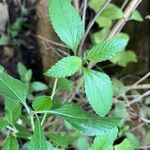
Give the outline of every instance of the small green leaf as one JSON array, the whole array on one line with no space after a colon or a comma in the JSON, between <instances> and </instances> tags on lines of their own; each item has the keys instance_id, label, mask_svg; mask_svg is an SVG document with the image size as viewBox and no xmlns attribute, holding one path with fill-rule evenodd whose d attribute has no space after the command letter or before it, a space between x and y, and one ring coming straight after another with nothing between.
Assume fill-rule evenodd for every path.
<instances>
[{"instance_id":1,"label":"small green leaf","mask_svg":"<svg viewBox=\"0 0 150 150\"><path fill-rule=\"evenodd\" d=\"M67 79L68 78L61 78L58 80L57 87L59 91L66 91L71 90L73 86L73 82L72 81Z\"/></svg>"},{"instance_id":2,"label":"small green leaf","mask_svg":"<svg viewBox=\"0 0 150 150\"><path fill-rule=\"evenodd\" d=\"M0 72L1 74L4 70L4 67L0 65Z\"/></svg>"},{"instance_id":3,"label":"small green leaf","mask_svg":"<svg viewBox=\"0 0 150 150\"><path fill-rule=\"evenodd\" d=\"M117 137L118 132L118 128L116 126L116 129L115 127L113 131L112 129L110 133L107 133L102 136L96 137L93 144L92 145L91 149L89 150L113 150L113 145L114 141Z\"/></svg>"},{"instance_id":4,"label":"small green leaf","mask_svg":"<svg viewBox=\"0 0 150 150\"><path fill-rule=\"evenodd\" d=\"M79 57L73 56L68 56L70 57L66 57L60 60L45 73L45 75L47 75L49 77L53 77L58 78L67 77L72 75L78 71L81 67L82 65L82 61Z\"/></svg>"},{"instance_id":5,"label":"small green leaf","mask_svg":"<svg viewBox=\"0 0 150 150\"><path fill-rule=\"evenodd\" d=\"M42 130L41 124L38 118L37 121L35 123L35 129L33 135L31 137L30 150L47 150L47 142L45 138L44 134Z\"/></svg>"},{"instance_id":6,"label":"small green leaf","mask_svg":"<svg viewBox=\"0 0 150 150\"><path fill-rule=\"evenodd\" d=\"M127 150L136 150L136 146L135 148L134 144L131 143L129 139L125 138L121 143L115 146L115 150L124 150L122 149Z\"/></svg>"},{"instance_id":7,"label":"small green leaf","mask_svg":"<svg viewBox=\"0 0 150 150\"><path fill-rule=\"evenodd\" d=\"M136 54L132 51L128 50L129 51L123 51L119 53L119 54L112 58L111 57L111 62L113 62L113 63L123 67L126 67L129 63L133 62L136 63L137 62L137 58Z\"/></svg>"},{"instance_id":8,"label":"small green leaf","mask_svg":"<svg viewBox=\"0 0 150 150\"><path fill-rule=\"evenodd\" d=\"M2 146L2 150L19 150L19 145L17 139L13 136L8 137L6 140L5 140L3 145Z\"/></svg>"},{"instance_id":9,"label":"small green leaf","mask_svg":"<svg viewBox=\"0 0 150 150\"><path fill-rule=\"evenodd\" d=\"M21 107L20 103L10 98L6 98L5 100L5 104L6 116L7 120L10 124L14 125L20 117L21 115Z\"/></svg>"},{"instance_id":10,"label":"small green leaf","mask_svg":"<svg viewBox=\"0 0 150 150\"><path fill-rule=\"evenodd\" d=\"M19 102L23 103L27 100L26 99L28 93L28 89L25 85L25 84L18 80L3 72L4 73L0 73L0 95L4 96L4 97L13 99Z\"/></svg>"},{"instance_id":11,"label":"small green leaf","mask_svg":"<svg viewBox=\"0 0 150 150\"><path fill-rule=\"evenodd\" d=\"M119 121L117 118L103 118L90 114L83 110L78 106L72 103L68 104L66 104L60 108L51 111L47 111L47 113L48 113L63 117L66 121L70 123L74 129L78 130L81 134L92 136L101 136L106 133L108 133L116 127Z\"/></svg>"},{"instance_id":12,"label":"small green leaf","mask_svg":"<svg viewBox=\"0 0 150 150\"><path fill-rule=\"evenodd\" d=\"M37 92L46 91L48 88L48 86L44 83L36 81L37 82L33 82L32 81L31 86L30 88L32 92Z\"/></svg>"},{"instance_id":13,"label":"small green leaf","mask_svg":"<svg viewBox=\"0 0 150 150\"><path fill-rule=\"evenodd\" d=\"M82 136L76 141L75 146L76 146L78 150L89 150L90 145L88 139L89 141L88 137L84 136Z\"/></svg>"},{"instance_id":14,"label":"small green leaf","mask_svg":"<svg viewBox=\"0 0 150 150\"><path fill-rule=\"evenodd\" d=\"M96 12L100 9L105 2L107 0L90 0L89 3L89 7L95 11Z\"/></svg>"},{"instance_id":15,"label":"small green leaf","mask_svg":"<svg viewBox=\"0 0 150 150\"><path fill-rule=\"evenodd\" d=\"M103 42L107 35L109 31L109 29L107 28L103 28L103 29L98 32L97 32L93 34L92 35L92 40L94 44L100 44L98 43Z\"/></svg>"},{"instance_id":16,"label":"small green leaf","mask_svg":"<svg viewBox=\"0 0 150 150\"><path fill-rule=\"evenodd\" d=\"M8 120L7 122L6 118L0 118L0 130L4 128L8 125L9 125Z\"/></svg>"},{"instance_id":17,"label":"small green leaf","mask_svg":"<svg viewBox=\"0 0 150 150\"><path fill-rule=\"evenodd\" d=\"M113 99L112 87L110 78L104 73L87 69L84 69L84 76L85 92L89 102L96 113L101 116L105 116L109 111L112 105L112 97Z\"/></svg>"},{"instance_id":18,"label":"small green leaf","mask_svg":"<svg viewBox=\"0 0 150 150\"><path fill-rule=\"evenodd\" d=\"M111 27L112 23L112 20L108 18L101 16L97 18L96 22L99 26L100 27L107 27L107 28Z\"/></svg>"},{"instance_id":19,"label":"small green leaf","mask_svg":"<svg viewBox=\"0 0 150 150\"><path fill-rule=\"evenodd\" d=\"M140 11L135 10L131 16L130 19L131 20L142 22L144 21L144 20L140 13L138 12Z\"/></svg>"},{"instance_id":20,"label":"small green leaf","mask_svg":"<svg viewBox=\"0 0 150 150\"><path fill-rule=\"evenodd\" d=\"M52 106L52 101L50 97L51 96L39 96L37 97L33 100L32 107L35 111L49 110Z\"/></svg>"},{"instance_id":21,"label":"small green leaf","mask_svg":"<svg viewBox=\"0 0 150 150\"><path fill-rule=\"evenodd\" d=\"M1 35L0 40L0 46L3 46L8 45L9 41L9 38L5 35Z\"/></svg>"},{"instance_id":22,"label":"small green leaf","mask_svg":"<svg viewBox=\"0 0 150 150\"><path fill-rule=\"evenodd\" d=\"M61 132L49 132L48 131L47 136L50 140L51 142L52 140L52 144L53 142L56 146L60 146L64 148L67 148L69 144L70 146L72 144L78 139L79 135L77 132L67 132L69 133Z\"/></svg>"},{"instance_id":23,"label":"small green leaf","mask_svg":"<svg viewBox=\"0 0 150 150\"><path fill-rule=\"evenodd\" d=\"M114 20L116 19L120 19L123 18L124 14L123 14L122 10L115 5L111 3L111 5L110 3L102 13L101 16Z\"/></svg>"},{"instance_id":24,"label":"small green leaf","mask_svg":"<svg viewBox=\"0 0 150 150\"><path fill-rule=\"evenodd\" d=\"M86 57L86 59L91 61L98 62L104 61L110 59L114 56L116 55L125 48L127 44L129 39L128 38L124 36L125 37L121 36L123 37L118 37L110 39L111 40L107 40L103 42L102 42L91 49L88 53Z\"/></svg>"},{"instance_id":25,"label":"small green leaf","mask_svg":"<svg viewBox=\"0 0 150 150\"><path fill-rule=\"evenodd\" d=\"M150 15L148 15L144 18L147 19L149 19L150 21Z\"/></svg>"},{"instance_id":26,"label":"small green leaf","mask_svg":"<svg viewBox=\"0 0 150 150\"><path fill-rule=\"evenodd\" d=\"M24 76L28 70L27 69L25 65L21 62L20 61L17 65L17 69L19 74L21 78L24 78Z\"/></svg>"},{"instance_id":27,"label":"small green leaf","mask_svg":"<svg viewBox=\"0 0 150 150\"><path fill-rule=\"evenodd\" d=\"M84 32L84 28L83 24L79 15L75 9L71 4L69 0L49 0L49 10L50 18L52 22L53 27L58 35L64 43L66 43L73 51L76 54L77 49Z\"/></svg>"}]
</instances>

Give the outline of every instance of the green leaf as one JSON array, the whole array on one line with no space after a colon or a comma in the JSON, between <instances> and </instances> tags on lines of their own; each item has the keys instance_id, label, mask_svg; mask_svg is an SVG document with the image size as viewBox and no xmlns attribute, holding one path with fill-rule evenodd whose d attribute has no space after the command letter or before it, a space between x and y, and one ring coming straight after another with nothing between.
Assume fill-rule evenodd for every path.
<instances>
[{"instance_id":1,"label":"green leaf","mask_svg":"<svg viewBox=\"0 0 150 150\"><path fill-rule=\"evenodd\" d=\"M33 135L31 137L30 150L47 150L47 142L45 138L44 134L42 130L41 124L38 118L37 121L35 123L35 129Z\"/></svg>"},{"instance_id":2,"label":"green leaf","mask_svg":"<svg viewBox=\"0 0 150 150\"><path fill-rule=\"evenodd\" d=\"M128 50L129 51L123 51L121 52L116 56L112 58L111 57L111 62L113 62L113 63L123 67L126 67L129 63L133 62L136 63L137 62L137 58L136 54L132 51Z\"/></svg>"},{"instance_id":3,"label":"green leaf","mask_svg":"<svg viewBox=\"0 0 150 150\"><path fill-rule=\"evenodd\" d=\"M60 146L64 148L67 148L69 144L70 146L72 144L78 139L79 135L77 132L67 132L69 133L61 132L49 132L48 131L47 136L50 140L51 142L52 140L52 144L53 142L56 146Z\"/></svg>"},{"instance_id":4,"label":"green leaf","mask_svg":"<svg viewBox=\"0 0 150 150\"><path fill-rule=\"evenodd\" d=\"M84 136L82 136L76 141L75 146L76 146L78 150L89 150L89 147L90 145L88 141L88 137Z\"/></svg>"},{"instance_id":5,"label":"green leaf","mask_svg":"<svg viewBox=\"0 0 150 150\"><path fill-rule=\"evenodd\" d=\"M84 76L85 92L89 102L96 113L101 116L105 116L109 111L111 109L112 103L113 94L112 91L112 87L110 78L104 73L96 71L95 71L88 69L84 69Z\"/></svg>"},{"instance_id":6,"label":"green leaf","mask_svg":"<svg viewBox=\"0 0 150 150\"><path fill-rule=\"evenodd\" d=\"M19 102L23 103L27 100L26 99L28 93L28 89L25 85L25 84L18 80L3 72L4 73L0 73L0 95L4 96L4 97L13 99Z\"/></svg>"},{"instance_id":7,"label":"green leaf","mask_svg":"<svg viewBox=\"0 0 150 150\"><path fill-rule=\"evenodd\" d=\"M117 137L118 131L117 126L116 129L115 127L113 131L112 129L110 133L107 133L102 136L96 137L93 144L92 145L91 149L89 150L113 150L113 145L114 141Z\"/></svg>"},{"instance_id":8,"label":"green leaf","mask_svg":"<svg viewBox=\"0 0 150 150\"><path fill-rule=\"evenodd\" d=\"M69 0L49 0L49 10L50 18L52 22L53 27L58 35L64 43L66 43L73 51L76 54L77 49L84 32L84 28L83 24L79 15L75 9L71 4Z\"/></svg>"},{"instance_id":9,"label":"green leaf","mask_svg":"<svg viewBox=\"0 0 150 150\"><path fill-rule=\"evenodd\" d=\"M9 124L6 119L7 118L0 118L0 130L4 128L8 125L9 125Z\"/></svg>"},{"instance_id":10,"label":"green leaf","mask_svg":"<svg viewBox=\"0 0 150 150\"><path fill-rule=\"evenodd\" d=\"M79 57L73 56L68 56L70 57L66 57L60 60L45 73L45 75L47 75L49 77L53 77L58 78L67 77L72 75L78 71L81 67L82 65L82 61Z\"/></svg>"},{"instance_id":11,"label":"green leaf","mask_svg":"<svg viewBox=\"0 0 150 150\"><path fill-rule=\"evenodd\" d=\"M0 65L0 73L4 72L4 70L5 70L3 66Z\"/></svg>"},{"instance_id":12,"label":"green leaf","mask_svg":"<svg viewBox=\"0 0 150 150\"><path fill-rule=\"evenodd\" d=\"M90 0L89 3L89 7L95 11L96 12L100 9L105 2L107 0Z\"/></svg>"},{"instance_id":13,"label":"green leaf","mask_svg":"<svg viewBox=\"0 0 150 150\"><path fill-rule=\"evenodd\" d=\"M5 35L1 35L0 40L0 46L3 46L8 45L9 41L9 38Z\"/></svg>"},{"instance_id":14,"label":"green leaf","mask_svg":"<svg viewBox=\"0 0 150 150\"><path fill-rule=\"evenodd\" d=\"M73 86L73 82L72 81L67 79L68 78L61 78L58 80L57 87L59 91L66 91L71 90Z\"/></svg>"},{"instance_id":15,"label":"green leaf","mask_svg":"<svg viewBox=\"0 0 150 150\"><path fill-rule=\"evenodd\" d=\"M138 22L143 22L144 20L140 13L138 12L140 11L135 10L131 16L129 20L140 21Z\"/></svg>"},{"instance_id":16,"label":"green leaf","mask_svg":"<svg viewBox=\"0 0 150 150\"><path fill-rule=\"evenodd\" d=\"M116 19L120 19L123 18L124 14L123 14L122 10L115 5L111 3L111 5L110 3L102 13L101 16L114 20Z\"/></svg>"},{"instance_id":17,"label":"green leaf","mask_svg":"<svg viewBox=\"0 0 150 150\"><path fill-rule=\"evenodd\" d=\"M6 116L7 120L10 124L14 125L20 117L21 115L21 107L20 103L10 98L6 98L5 100L5 104Z\"/></svg>"},{"instance_id":18,"label":"green leaf","mask_svg":"<svg viewBox=\"0 0 150 150\"><path fill-rule=\"evenodd\" d=\"M2 146L2 150L19 150L19 147L18 142L16 138L12 136L9 137L5 140L3 145Z\"/></svg>"},{"instance_id":19,"label":"green leaf","mask_svg":"<svg viewBox=\"0 0 150 150\"><path fill-rule=\"evenodd\" d=\"M111 27L112 23L112 20L108 18L101 16L97 18L96 22L99 26L100 27L107 27L107 28Z\"/></svg>"},{"instance_id":20,"label":"green leaf","mask_svg":"<svg viewBox=\"0 0 150 150\"><path fill-rule=\"evenodd\" d=\"M30 88L32 92L36 92L45 91L48 89L48 86L44 83L36 81L37 82L33 82L31 83L31 87Z\"/></svg>"},{"instance_id":21,"label":"green leaf","mask_svg":"<svg viewBox=\"0 0 150 150\"><path fill-rule=\"evenodd\" d=\"M93 34L92 35L92 40L94 44L97 44L103 41L104 41L104 40L106 37L109 31L109 29L107 28L103 28L103 29L98 32L97 32Z\"/></svg>"},{"instance_id":22,"label":"green leaf","mask_svg":"<svg viewBox=\"0 0 150 150\"><path fill-rule=\"evenodd\" d=\"M50 109L52 106L52 101L50 97L51 96L39 96L37 97L33 100L32 107L35 111L39 111L46 110Z\"/></svg>"},{"instance_id":23,"label":"green leaf","mask_svg":"<svg viewBox=\"0 0 150 150\"><path fill-rule=\"evenodd\" d=\"M90 114L83 110L78 106L72 103L68 104L66 104L60 108L54 110L48 111L46 112L48 113L63 117L66 121L70 123L74 129L78 130L81 134L92 136L102 136L106 133L108 133L116 127L119 121L117 118L103 118Z\"/></svg>"},{"instance_id":24,"label":"green leaf","mask_svg":"<svg viewBox=\"0 0 150 150\"><path fill-rule=\"evenodd\" d=\"M150 15L148 15L144 18L147 19L149 19L150 21Z\"/></svg>"},{"instance_id":25,"label":"green leaf","mask_svg":"<svg viewBox=\"0 0 150 150\"><path fill-rule=\"evenodd\" d=\"M130 139L125 138L121 143L115 146L115 150L124 150L122 149L127 150L136 150L136 146L135 148L134 144L133 144L128 140Z\"/></svg>"},{"instance_id":26,"label":"green leaf","mask_svg":"<svg viewBox=\"0 0 150 150\"><path fill-rule=\"evenodd\" d=\"M128 42L128 38L126 37L127 38L123 37L125 38L121 37L116 37L109 40L105 40L107 41L102 42L91 49L88 53L86 57L86 59L91 61L98 62L104 61L110 59L114 56L116 55L125 48Z\"/></svg>"}]
</instances>

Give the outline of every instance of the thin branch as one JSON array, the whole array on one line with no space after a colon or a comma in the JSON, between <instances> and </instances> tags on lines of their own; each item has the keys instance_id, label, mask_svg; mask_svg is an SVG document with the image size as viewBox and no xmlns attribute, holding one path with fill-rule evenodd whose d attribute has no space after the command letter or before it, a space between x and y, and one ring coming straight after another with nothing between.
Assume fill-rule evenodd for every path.
<instances>
[{"instance_id":1,"label":"thin branch","mask_svg":"<svg viewBox=\"0 0 150 150\"><path fill-rule=\"evenodd\" d=\"M143 84L134 86L132 85L126 86L126 89L134 90L138 90L143 89L141 90L146 89L150 89L150 84Z\"/></svg>"},{"instance_id":2,"label":"thin branch","mask_svg":"<svg viewBox=\"0 0 150 150\"><path fill-rule=\"evenodd\" d=\"M87 4L87 0L84 0L84 4L83 11L82 20L85 27L86 14Z\"/></svg>"},{"instance_id":3,"label":"thin branch","mask_svg":"<svg viewBox=\"0 0 150 150\"><path fill-rule=\"evenodd\" d=\"M142 98L149 96L150 94L150 90L146 92L140 96L134 99L127 104L128 107L131 106L131 105L141 101L142 100L144 99Z\"/></svg>"},{"instance_id":4,"label":"thin branch","mask_svg":"<svg viewBox=\"0 0 150 150\"><path fill-rule=\"evenodd\" d=\"M111 38L119 32L120 32L123 27L124 27L125 23L126 23L133 12L142 1L143 0L132 0L129 4L127 8L125 9L124 14L124 18L119 20L114 26L107 37L107 39L110 39Z\"/></svg>"},{"instance_id":5,"label":"thin branch","mask_svg":"<svg viewBox=\"0 0 150 150\"><path fill-rule=\"evenodd\" d=\"M135 87L140 83L142 82L150 76L150 72L149 72L145 75L141 78L141 79L136 82L131 86L123 92L121 93L117 96L116 97L115 99L118 99L121 95L126 93L127 92L131 90Z\"/></svg>"},{"instance_id":6,"label":"thin branch","mask_svg":"<svg viewBox=\"0 0 150 150\"><path fill-rule=\"evenodd\" d=\"M121 10L123 10L127 4L129 0L125 0L121 7Z\"/></svg>"},{"instance_id":7,"label":"thin branch","mask_svg":"<svg viewBox=\"0 0 150 150\"><path fill-rule=\"evenodd\" d=\"M111 1L112 0L107 0L104 4L96 14L95 16L91 21L88 26L83 38L81 42L79 47L78 54L80 57L82 54L82 49L85 41L88 35L96 20L101 14L107 6Z\"/></svg>"},{"instance_id":8,"label":"thin branch","mask_svg":"<svg viewBox=\"0 0 150 150\"><path fill-rule=\"evenodd\" d=\"M49 40L45 38L40 35L37 35L32 33L31 35L34 37L41 39L41 40L49 43L56 46L69 49L70 48L65 45L51 40Z\"/></svg>"}]
</instances>

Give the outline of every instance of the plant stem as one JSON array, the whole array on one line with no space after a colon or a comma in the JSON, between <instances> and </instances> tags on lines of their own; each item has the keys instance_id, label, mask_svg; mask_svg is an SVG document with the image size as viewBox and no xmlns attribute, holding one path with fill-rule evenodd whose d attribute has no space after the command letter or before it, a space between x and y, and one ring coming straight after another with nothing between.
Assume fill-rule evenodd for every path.
<instances>
[{"instance_id":1,"label":"plant stem","mask_svg":"<svg viewBox=\"0 0 150 150\"><path fill-rule=\"evenodd\" d=\"M83 38L79 47L78 54L80 57L82 54L82 49L85 41L88 35L96 20L101 14L107 6L111 1L112 0L107 0L97 13L93 19L91 21L88 26Z\"/></svg>"},{"instance_id":2,"label":"plant stem","mask_svg":"<svg viewBox=\"0 0 150 150\"><path fill-rule=\"evenodd\" d=\"M8 126L6 127L15 133L19 132L18 131L17 129L10 126Z\"/></svg>"},{"instance_id":3,"label":"plant stem","mask_svg":"<svg viewBox=\"0 0 150 150\"><path fill-rule=\"evenodd\" d=\"M57 77L54 82L54 83L51 95L51 97L50 95L51 99L52 101L55 95L56 91L56 90L58 79ZM45 121L47 114L47 112L46 112L43 117L41 123L42 126Z\"/></svg>"},{"instance_id":4,"label":"plant stem","mask_svg":"<svg viewBox=\"0 0 150 150\"><path fill-rule=\"evenodd\" d=\"M27 111L27 112L30 117L30 119L33 132L35 127L34 124L34 120L33 115L30 110L30 109L27 104L28 103L24 103L24 106Z\"/></svg>"}]
</instances>

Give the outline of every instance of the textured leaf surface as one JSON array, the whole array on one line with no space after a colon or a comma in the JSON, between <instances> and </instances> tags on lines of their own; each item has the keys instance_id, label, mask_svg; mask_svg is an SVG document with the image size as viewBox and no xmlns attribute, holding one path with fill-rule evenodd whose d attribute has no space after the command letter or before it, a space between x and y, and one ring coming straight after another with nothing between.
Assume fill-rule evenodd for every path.
<instances>
[{"instance_id":1,"label":"textured leaf surface","mask_svg":"<svg viewBox=\"0 0 150 150\"><path fill-rule=\"evenodd\" d=\"M68 56L70 57L66 57L57 62L54 66L51 67L53 68L51 68L44 74L50 77L60 78L65 77L67 77L72 75L78 71L81 67L82 65L82 61L79 57L73 56Z\"/></svg>"},{"instance_id":2,"label":"textured leaf surface","mask_svg":"<svg viewBox=\"0 0 150 150\"><path fill-rule=\"evenodd\" d=\"M51 108L52 106L52 101L50 97L51 96L40 96L36 97L33 101L32 106L35 111L47 110Z\"/></svg>"},{"instance_id":3,"label":"textured leaf surface","mask_svg":"<svg viewBox=\"0 0 150 150\"><path fill-rule=\"evenodd\" d=\"M107 133L108 133L112 130L117 126L119 120L115 118L103 118L93 115L90 114L83 110L78 106L74 104L70 103L71 104L67 104L62 107L52 111L48 111L52 114L53 114L64 117L64 119L70 123L74 129L78 130L80 133L91 136L102 136Z\"/></svg>"},{"instance_id":4,"label":"textured leaf surface","mask_svg":"<svg viewBox=\"0 0 150 150\"><path fill-rule=\"evenodd\" d=\"M1 74L4 70L4 67L0 65L0 72Z\"/></svg>"},{"instance_id":5,"label":"textured leaf surface","mask_svg":"<svg viewBox=\"0 0 150 150\"><path fill-rule=\"evenodd\" d=\"M91 70L87 69L84 69L84 76L85 92L88 100L94 110L97 114L101 116L105 116L109 111L112 105L112 101L113 95L112 90L112 86L110 78L104 73Z\"/></svg>"},{"instance_id":6,"label":"textured leaf surface","mask_svg":"<svg viewBox=\"0 0 150 150\"><path fill-rule=\"evenodd\" d=\"M49 12L52 23L53 26L56 32L63 42L67 44L73 51L75 53L76 53L78 46L80 42L82 36L84 32L84 27L80 17L75 9L71 4L69 0L49 0Z\"/></svg>"},{"instance_id":7,"label":"textured leaf surface","mask_svg":"<svg viewBox=\"0 0 150 150\"><path fill-rule=\"evenodd\" d=\"M91 61L98 62L104 61L110 59L114 56L116 55L125 48L127 44L129 39L128 38L124 36L125 37L118 37L102 42L91 49L87 55L86 58L87 59Z\"/></svg>"},{"instance_id":8,"label":"textured leaf surface","mask_svg":"<svg viewBox=\"0 0 150 150\"><path fill-rule=\"evenodd\" d=\"M117 137L118 132L118 128L117 127L113 129L113 131L112 129L110 133L106 133L106 134L102 136L96 137L93 144L92 143L92 147L91 150L113 150L113 143L114 141Z\"/></svg>"},{"instance_id":9,"label":"textured leaf surface","mask_svg":"<svg viewBox=\"0 0 150 150\"><path fill-rule=\"evenodd\" d=\"M4 118L0 118L0 130L6 127L8 124L7 120Z\"/></svg>"},{"instance_id":10,"label":"textured leaf surface","mask_svg":"<svg viewBox=\"0 0 150 150\"><path fill-rule=\"evenodd\" d=\"M16 138L12 136L8 137L4 142L3 147L2 145L2 150L19 150L19 147L18 142Z\"/></svg>"},{"instance_id":11,"label":"textured leaf surface","mask_svg":"<svg viewBox=\"0 0 150 150\"><path fill-rule=\"evenodd\" d=\"M4 73L0 73L0 95L4 96L5 97L13 99L19 102L22 102L23 103L26 99L28 92L28 90L26 86L20 81L10 76L3 72Z\"/></svg>"},{"instance_id":12,"label":"textured leaf surface","mask_svg":"<svg viewBox=\"0 0 150 150\"><path fill-rule=\"evenodd\" d=\"M38 118L37 121L35 123L35 129L33 134L31 138L31 144L30 142L31 146L30 144L30 150L47 150L47 142L45 138L44 134L41 127L41 124Z\"/></svg>"},{"instance_id":13,"label":"textured leaf surface","mask_svg":"<svg viewBox=\"0 0 150 150\"><path fill-rule=\"evenodd\" d=\"M7 119L10 124L14 125L20 117L21 115L21 107L20 103L12 99L8 98L5 99L5 103L6 117Z\"/></svg>"}]
</instances>

